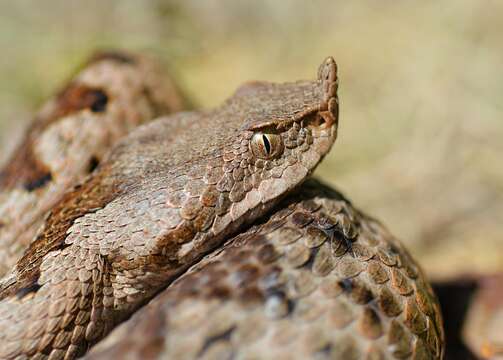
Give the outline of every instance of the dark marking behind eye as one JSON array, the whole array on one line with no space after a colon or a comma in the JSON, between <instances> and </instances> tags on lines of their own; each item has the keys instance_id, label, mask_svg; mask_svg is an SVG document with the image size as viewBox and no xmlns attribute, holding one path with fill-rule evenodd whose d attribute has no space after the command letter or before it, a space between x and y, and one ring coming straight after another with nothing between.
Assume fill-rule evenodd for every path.
<instances>
[{"instance_id":1,"label":"dark marking behind eye","mask_svg":"<svg viewBox=\"0 0 503 360\"><path fill-rule=\"evenodd\" d=\"M23 186L26 190L30 192L42 187L52 180L52 174L49 172L33 180L26 182Z\"/></svg>"},{"instance_id":2,"label":"dark marking behind eye","mask_svg":"<svg viewBox=\"0 0 503 360\"><path fill-rule=\"evenodd\" d=\"M262 138L267 155L268 154L272 153L271 152L271 145L268 138L266 137L268 136L262 135Z\"/></svg>"}]
</instances>

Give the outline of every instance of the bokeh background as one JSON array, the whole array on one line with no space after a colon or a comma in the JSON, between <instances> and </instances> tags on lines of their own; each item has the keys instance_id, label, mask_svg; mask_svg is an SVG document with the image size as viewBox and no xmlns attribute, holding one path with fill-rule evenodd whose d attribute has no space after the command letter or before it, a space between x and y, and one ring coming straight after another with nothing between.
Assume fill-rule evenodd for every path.
<instances>
[{"instance_id":1,"label":"bokeh background","mask_svg":"<svg viewBox=\"0 0 503 360\"><path fill-rule=\"evenodd\" d=\"M182 87L198 106L209 107L219 103L245 80L285 81L314 78L318 64L328 55L333 55L339 64L341 109L340 136L335 147L317 171L317 175L342 190L356 205L380 219L406 244L432 279L448 279L463 273L494 272L503 266L503 101L503 41L503 2L458 0L444 1L339 1L271 0L237 1L233 0L137 1L52 1L0 0L0 145L5 149L11 147L37 107L67 79L89 54L98 48L123 48L151 52L162 58ZM8 150L3 150L0 159L4 159Z\"/></svg>"}]
</instances>

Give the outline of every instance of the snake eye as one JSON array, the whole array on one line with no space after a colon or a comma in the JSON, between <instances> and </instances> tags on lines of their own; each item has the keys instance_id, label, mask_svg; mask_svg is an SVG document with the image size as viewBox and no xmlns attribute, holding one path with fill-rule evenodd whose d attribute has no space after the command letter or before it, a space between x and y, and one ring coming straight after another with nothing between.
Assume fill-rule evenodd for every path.
<instances>
[{"instance_id":1,"label":"snake eye","mask_svg":"<svg viewBox=\"0 0 503 360\"><path fill-rule=\"evenodd\" d=\"M259 158L264 159L270 159L274 158L278 156L282 153L283 147L281 136L276 134L255 133L251 140L251 149L254 155Z\"/></svg>"}]
</instances>

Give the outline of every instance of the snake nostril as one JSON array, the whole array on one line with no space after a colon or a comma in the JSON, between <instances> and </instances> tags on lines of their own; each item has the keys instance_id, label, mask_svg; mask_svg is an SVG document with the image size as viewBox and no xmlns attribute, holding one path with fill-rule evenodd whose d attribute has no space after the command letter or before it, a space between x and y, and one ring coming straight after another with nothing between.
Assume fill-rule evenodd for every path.
<instances>
[{"instance_id":1,"label":"snake nostril","mask_svg":"<svg viewBox=\"0 0 503 360\"><path fill-rule=\"evenodd\" d=\"M310 128L314 130L315 129L326 129L332 126L335 122L336 121L332 113L328 111L324 111L317 113L314 117L310 119L307 125Z\"/></svg>"},{"instance_id":2,"label":"snake nostril","mask_svg":"<svg viewBox=\"0 0 503 360\"><path fill-rule=\"evenodd\" d=\"M322 112L318 113L309 119L307 123L307 127L311 129L322 128L327 127L327 120L323 114Z\"/></svg>"},{"instance_id":3,"label":"snake nostril","mask_svg":"<svg viewBox=\"0 0 503 360\"><path fill-rule=\"evenodd\" d=\"M325 123L326 125L326 121L325 119L320 113L316 118L315 123L314 121L314 125L317 127L320 127L324 125Z\"/></svg>"}]
</instances>

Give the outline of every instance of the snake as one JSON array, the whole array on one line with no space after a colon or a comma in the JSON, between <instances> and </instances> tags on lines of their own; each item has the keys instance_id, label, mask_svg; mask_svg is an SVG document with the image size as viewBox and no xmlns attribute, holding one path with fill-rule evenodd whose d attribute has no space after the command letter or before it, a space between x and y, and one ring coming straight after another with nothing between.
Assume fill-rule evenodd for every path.
<instances>
[{"instance_id":1,"label":"snake","mask_svg":"<svg viewBox=\"0 0 503 360\"><path fill-rule=\"evenodd\" d=\"M335 142L338 128L337 65L331 56L320 65L316 80L279 84L255 81L242 86L222 105L212 110L175 113L142 125L117 142L92 172L55 202L23 254L0 283L0 358L74 359L81 356L112 331L110 335L89 354L89 358L307 358L442 358L443 336L437 301L416 263L382 225L357 210L339 193L313 180L304 183Z\"/></svg>"},{"instance_id":2,"label":"snake","mask_svg":"<svg viewBox=\"0 0 503 360\"><path fill-rule=\"evenodd\" d=\"M62 197L67 190L94 170L111 146L137 126L163 114L179 111L186 107L183 98L172 80L162 70L158 61L147 56L120 51L102 51L94 54L83 64L80 69L55 96L42 105L22 140L0 172L0 277L5 275L14 265L35 236L44 220L44 216Z\"/></svg>"},{"instance_id":3,"label":"snake","mask_svg":"<svg viewBox=\"0 0 503 360\"><path fill-rule=\"evenodd\" d=\"M440 359L443 351L443 336L439 309L434 295L419 267L406 250L382 224L358 210L339 192L311 178L280 204L271 216L255 223L250 229L235 236L217 251L208 255L95 347L86 358L94 360L113 359L289 359Z\"/></svg>"}]
</instances>

